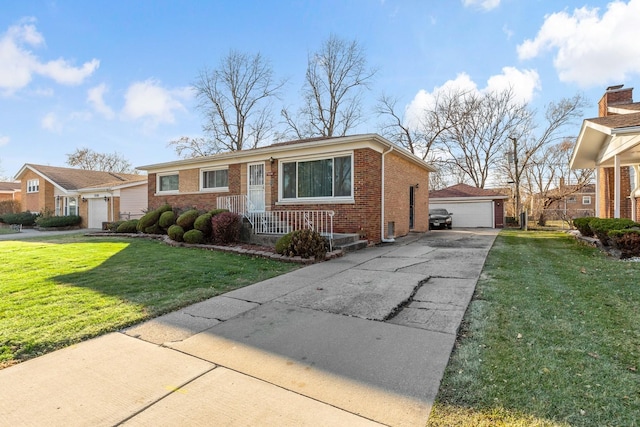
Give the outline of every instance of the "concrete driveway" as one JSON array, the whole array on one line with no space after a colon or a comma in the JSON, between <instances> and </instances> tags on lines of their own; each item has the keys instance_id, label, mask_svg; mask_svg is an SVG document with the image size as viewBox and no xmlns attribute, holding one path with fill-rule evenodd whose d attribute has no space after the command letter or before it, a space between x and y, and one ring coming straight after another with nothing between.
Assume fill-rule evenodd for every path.
<instances>
[{"instance_id":1,"label":"concrete driveway","mask_svg":"<svg viewBox=\"0 0 640 427\"><path fill-rule=\"evenodd\" d=\"M453 229L406 236L395 243L368 248L331 261L308 266L279 277L242 288L124 330L91 340L0 371L0 414L7 425L296 425L424 425L428 418L461 321L498 230L484 229Z\"/></svg>"}]
</instances>

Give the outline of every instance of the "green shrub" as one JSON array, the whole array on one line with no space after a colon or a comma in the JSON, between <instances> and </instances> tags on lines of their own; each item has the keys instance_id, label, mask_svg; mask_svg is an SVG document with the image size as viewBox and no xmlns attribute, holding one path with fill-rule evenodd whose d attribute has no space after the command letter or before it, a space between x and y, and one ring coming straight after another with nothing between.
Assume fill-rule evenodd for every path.
<instances>
[{"instance_id":1,"label":"green shrub","mask_svg":"<svg viewBox=\"0 0 640 427\"><path fill-rule=\"evenodd\" d=\"M182 227L185 231L193 228L193 224L200 214L198 210L194 209L190 209L180 215L179 215L176 221L176 224Z\"/></svg>"},{"instance_id":2,"label":"green shrub","mask_svg":"<svg viewBox=\"0 0 640 427\"><path fill-rule=\"evenodd\" d=\"M17 224L25 226L31 226L35 224L35 220L38 218L39 214L37 213L32 213L29 211L25 211L27 212L13 213L2 214L2 222L9 224Z\"/></svg>"},{"instance_id":3,"label":"green shrub","mask_svg":"<svg viewBox=\"0 0 640 427\"><path fill-rule=\"evenodd\" d=\"M137 219L131 219L133 220L128 220L123 222L119 225L118 226L116 230L117 233L137 233L137 227L139 220Z\"/></svg>"},{"instance_id":4,"label":"green shrub","mask_svg":"<svg viewBox=\"0 0 640 427\"><path fill-rule=\"evenodd\" d=\"M160 215L166 212L172 211L173 210L170 204L165 204L156 209L155 209Z\"/></svg>"},{"instance_id":5,"label":"green shrub","mask_svg":"<svg viewBox=\"0 0 640 427\"><path fill-rule=\"evenodd\" d=\"M616 230L622 230L630 228L634 226L638 226L639 225L630 219L614 218L608 218L604 219L596 218L589 222L590 227L594 234L600 241L602 245L609 246L611 243L608 235L609 231Z\"/></svg>"},{"instance_id":6,"label":"green shrub","mask_svg":"<svg viewBox=\"0 0 640 427\"><path fill-rule=\"evenodd\" d=\"M107 223L107 230L111 232L116 232L118 227L123 223L126 222L123 220L118 220L120 221L111 222Z\"/></svg>"},{"instance_id":7,"label":"green shrub","mask_svg":"<svg viewBox=\"0 0 640 427\"><path fill-rule=\"evenodd\" d=\"M184 233L183 238L186 243L195 244L200 244L204 242L204 237L203 233L199 230L195 229L193 229Z\"/></svg>"},{"instance_id":8,"label":"green shrub","mask_svg":"<svg viewBox=\"0 0 640 427\"><path fill-rule=\"evenodd\" d=\"M147 234L165 234L165 230L156 223L144 229L144 233Z\"/></svg>"},{"instance_id":9,"label":"green shrub","mask_svg":"<svg viewBox=\"0 0 640 427\"><path fill-rule=\"evenodd\" d=\"M76 215L72 215L68 216L58 216L40 217L35 220L36 224L40 227L45 228L66 227L77 226L81 224L82 218Z\"/></svg>"},{"instance_id":10,"label":"green shrub","mask_svg":"<svg viewBox=\"0 0 640 427\"><path fill-rule=\"evenodd\" d=\"M291 233L291 240L286 255L291 256L299 256L303 258L307 258L324 259L327 251L327 243L325 238L318 233L309 229L305 229L303 230L297 230Z\"/></svg>"},{"instance_id":11,"label":"green shrub","mask_svg":"<svg viewBox=\"0 0 640 427\"><path fill-rule=\"evenodd\" d=\"M194 229L200 230L202 232L206 239L211 237L212 231L212 215L208 212L197 217L193 225Z\"/></svg>"},{"instance_id":12,"label":"green shrub","mask_svg":"<svg viewBox=\"0 0 640 427\"><path fill-rule=\"evenodd\" d=\"M287 255L288 255L288 249L291 243L292 233L288 233L278 239L275 245L275 249L278 254Z\"/></svg>"},{"instance_id":13,"label":"green shrub","mask_svg":"<svg viewBox=\"0 0 640 427\"><path fill-rule=\"evenodd\" d=\"M183 237L185 233L184 229L178 225L173 224L175 225L170 226L167 231L170 238L171 239L175 241L180 242L184 241Z\"/></svg>"},{"instance_id":14,"label":"green shrub","mask_svg":"<svg viewBox=\"0 0 640 427\"><path fill-rule=\"evenodd\" d=\"M151 227L157 223L161 214L161 213L156 210L148 212L139 219L137 227L138 231L144 232L145 229Z\"/></svg>"},{"instance_id":15,"label":"green shrub","mask_svg":"<svg viewBox=\"0 0 640 427\"><path fill-rule=\"evenodd\" d=\"M170 211L166 211L161 214L158 220L158 225L164 229L166 230L167 229L171 226L175 224L176 219L176 215L173 211L169 210Z\"/></svg>"},{"instance_id":16,"label":"green shrub","mask_svg":"<svg viewBox=\"0 0 640 427\"><path fill-rule=\"evenodd\" d=\"M591 217L581 217L573 219L573 224L576 228L582 235L586 237L590 237L594 235L594 234L590 227L590 222L597 218Z\"/></svg>"},{"instance_id":17,"label":"green shrub","mask_svg":"<svg viewBox=\"0 0 640 427\"><path fill-rule=\"evenodd\" d=\"M229 210L227 209L214 209L208 212L209 213L210 213L212 217L224 212L229 212Z\"/></svg>"},{"instance_id":18,"label":"green shrub","mask_svg":"<svg viewBox=\"0 0 640 427\"><path fill-rule=\"evenodd\" d=\"M212 238L215 243L222 244L226 244L239 241L242 222L241 218L238 214L230 212L222 212L212 217L211 221L212 227Z\"/></svg>"}]
</instances>

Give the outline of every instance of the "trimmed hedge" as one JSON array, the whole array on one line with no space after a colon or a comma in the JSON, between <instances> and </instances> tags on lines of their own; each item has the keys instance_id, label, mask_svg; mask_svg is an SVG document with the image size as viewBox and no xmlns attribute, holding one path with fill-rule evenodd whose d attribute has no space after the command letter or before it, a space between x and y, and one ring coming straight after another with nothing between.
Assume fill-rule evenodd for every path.
<instances>
[{"instance_id":1,"label":"trimmed hedge","mask_svg":"<svg viewBox=\"0 0 640 427\"><path fill-rule=\"evenodd\" d=\"M576 228L582 235L586 237L590 237L594 235L592 230L589 225L591 221L598 218L592 217L581 217L573 219L573 224Z\"/></svg>"},{"instance_id":2,"label":"trimmed hedge","mask_svg":"<svg viewBox=\"0 0 640 427\"><path fill-rule=\"evenodd\" d=\"M137 227L137 230L143 232L146 228L151 227L157 223L161 214L158 210L154 210L149 212L148 212L139 219Z\"/></svg>"},{"instance_id":3,"label":"trimmed hedge","mask_svg":"<svg viewBox=\"0 0 640 427\"><path fill-rule=\"evenodd\" d=\"M197 217L193 224L193 228L201 231L206 238L210 238L212 233L212 217L211 213L206 213Z\"/></svg>"},{"instance_id":4,"label":"trimmed hedge","mask_svg":"<svg viewBox=\"0 0 640 427\"><path fill-rule=\"evenodd\" d=\"M204 242L204 237L203 233L199 230L195 229L193 229L184 233L183 238L186 243L195 244L200 244Z\"/></svg>"},{"instance_id":5,"label":"trimmed hedge","mask_svg":"<svg viewBox=\"0 0 640 427\"><path fill-rule=\"evenodd\" d=\"M175 241L180 242L184 241L183 237L185 233L184 229L178 225L173 224L175 225L170 226L167 231L170 238Z\"/></svg>"},{"instance_id":6,"label":"trimmed hedge","mask_svg":"<svg viewBox=\"0 0 640 427\"><path fill-rule=\"evenodd\" d=\"M131 219L133 220L122 221L124 222L120 223L116 229L117 234L118 233L137 233L137 225L139 221L138 219Z\"/></svg>"},{"instance_id":7,"label":"trimmed hedge","mask_svg":"<svg viewBox=\"0 0 640 427\"><path fill-rule=\"evenodd\" d=\"M175 224L176 219L176 215L173 211L169 210L170 211L166 211L161 214L158 220L158 225L164 229L168 229L170 227Z\"/></svg>"},{"instance_id":8,"label":"trimmed hedge","mask_svg":"<svg viewBox=\"0 0 640 427\"><path fill-rule=\"evenodd\" d=\"M31 226L35 224L35 222L39 215L38 213L32 213L29 211L24 212L16 213L9 213L3 214L1 218L2 222L9 224L17 224L25 226Z\"/></svg>"},{"instance_id":9,"label":"trimmed hedge","mask_svg":"<svg viewBox=\"0 0 640 427\"><path fill-rule=\"evenodd\" d=\"M603 246L610 246L611 242L609 238L608 233L613 230L623 230L640 225L630 219L614 218L594 218L589 223L589 225L594 234L600 241Z\"/></svg>"},{"instance_id":10,"label":"trimmed hedge","mask_svg":"<svg viewBox=\"0 0 640 427\"><path fill-rule=\"evenodd\" d=\"M224 212L229 212L229 210L227 209L214 209L208 212L212 217Z\"/></svg>"},{"instance_id":11,"label":"trimmed hedge","mask_svg":"<svg viewBox=\"0 0 640 427\"><path fill-rule=\"evenodd\" d=\"M230 212L222 212L212 217L211 221L212 229L212 238L214 242L221 244L226 244L239 241L242 222L241 218L238 214Z\"/></svg>"},{"instance_id":12,"label":"trimmed hedge","mask_svg":"<svg viewBox=\"0 0 640 427\"><path fill-rule=\"evenodd\" d=\"M40 217L35 220L35 223L40 227L46 228L65 227L70 227L79 225L83 219L79 216L75 215L71 215L69 216L58 216Z\"/></svg>"},{"instance_id":13,"label":"trimmed hedge","mask_svg":"<svg viewBox=\"0 0 640 427\"><path fill-rule=\"evenodd\" d=\"M186 211L177 217L176 224L180 226L185 230L189 230L193 228L194 223L200 214L198 210L194 209Z\"/></svg>"}]
</instances>

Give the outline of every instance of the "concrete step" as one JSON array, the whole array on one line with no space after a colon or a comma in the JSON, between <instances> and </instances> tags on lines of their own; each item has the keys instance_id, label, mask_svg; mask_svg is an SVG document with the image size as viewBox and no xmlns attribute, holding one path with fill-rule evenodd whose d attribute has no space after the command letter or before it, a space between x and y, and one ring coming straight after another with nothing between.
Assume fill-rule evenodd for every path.
<instances>
[{"instance_id":1,"label":"concrete step","mask_svg":"<svg viewBox=\"0 0 640 427\"><path fill-rule=\"evenodd\" d=\"M340 246L334 245L334 250L337 249L341 249L344 253L356 251L367 247L368 245L368 241L366 240L356 240L358 241L351 242Z\"/></svg>"}]
</instances>

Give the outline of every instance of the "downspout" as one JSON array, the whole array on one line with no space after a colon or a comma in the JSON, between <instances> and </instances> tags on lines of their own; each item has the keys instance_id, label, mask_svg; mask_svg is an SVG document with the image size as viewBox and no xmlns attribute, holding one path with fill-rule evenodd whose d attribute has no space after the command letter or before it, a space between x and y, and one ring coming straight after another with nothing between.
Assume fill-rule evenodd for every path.
<instances>
[{"instance_id":1,"label":"downspout","mask_svg":"<svg viewBox=\"0 0 640 427\"><path fill-rule=\"evenodd\" d=\"M381 196L381 241L384 243L391 243L395 242L395 238L385 238L385 192L385 156L389 153L395 149L392 145L389 150L384 152L382 155L382 172L381 177L382 175Z\"/></svg>"}]
</instances>

